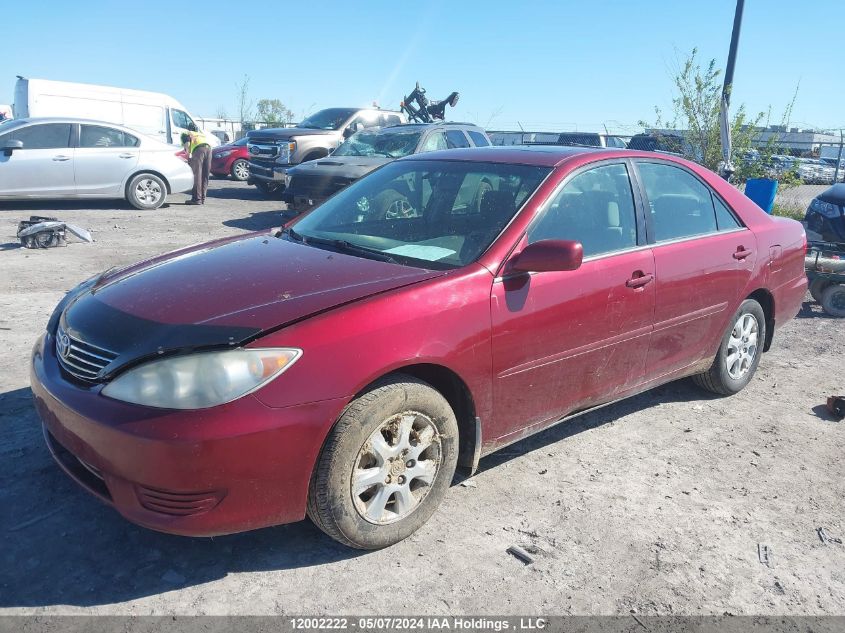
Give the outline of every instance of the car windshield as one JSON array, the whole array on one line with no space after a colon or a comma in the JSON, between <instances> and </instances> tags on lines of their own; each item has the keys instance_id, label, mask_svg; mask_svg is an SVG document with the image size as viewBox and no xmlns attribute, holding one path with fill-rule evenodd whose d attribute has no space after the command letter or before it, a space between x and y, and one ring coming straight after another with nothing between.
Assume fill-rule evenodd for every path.
<instances>
[{"instance_id":1,"label":"car windshield","mask_svg":"<svg viewBox=\"0 0 845 633\"><path fill-rule=\"evenodd\" d=\"M298 126L299 128L326 130L338 130L357 110L349 108L329 108L318 112L302 121Z\"/></svg>"},{"instance_id":2,"label":"car windshield","mask_svg":"<svg viewBox=\"0 0 845 633\"><path fill-rule=\"evenodd\" d=\"M417 146L421 135L421 131L405 130L367 130L356 133L335 150L333 156L383 156L393 158L399 158L413 153Z\"/></svg>"},{"instance_id":3,"label":"car windshield","mask_svg":"<svg viewBox=\"0 0 845 633\"><path fill-rule=\"evenodd\" d=\"M463 266L475 260L486 250L551 170L545 167L460 161L402 160L387 165L341 191L287 230L287 238L320 247L427 269L447 269Z\"/></svg>"}]
</instances>

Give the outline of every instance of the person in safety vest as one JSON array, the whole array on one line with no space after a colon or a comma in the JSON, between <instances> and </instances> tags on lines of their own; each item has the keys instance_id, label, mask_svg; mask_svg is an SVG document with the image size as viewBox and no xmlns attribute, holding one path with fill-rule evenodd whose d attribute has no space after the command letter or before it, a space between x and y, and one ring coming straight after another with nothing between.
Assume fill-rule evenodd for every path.
<instances>
[{"instance_id":1,"label":"person in safety vest","mask_svg":"<svg viewBox=\"0 0 845 633\"><path fill-rule=\"evenodd\" d=\"M188 156L190 165L194 176L194 185L192 191L192 198L185 203L191 205L205 204L212 159L211 147L203 133L197 130L181 133L181 142Z\"/></svg>"}]
</instances>

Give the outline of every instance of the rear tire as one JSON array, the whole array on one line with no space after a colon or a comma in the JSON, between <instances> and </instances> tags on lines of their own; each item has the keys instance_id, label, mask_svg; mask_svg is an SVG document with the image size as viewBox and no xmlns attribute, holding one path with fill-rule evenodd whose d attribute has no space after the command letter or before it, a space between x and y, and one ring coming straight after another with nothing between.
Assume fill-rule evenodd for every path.
<instances>
[{"instance_id":1,"label":"rear tire","mask_svg":"<svg viewBox=\"0 0 845 633\"><path fill-rule=\"evenodd\" d=\"M441 394L425 382L404 374L395 374L384 379L353 401L345 410L326 441L316 465L308 495L308 514L314 523L330 537L350 547L361 549L378 549L392 545L409 536L425 523L437 508L449 487L455 471L458 451L458 428L454 412Z\"/></svg>"},{"instance_id":2,"label":"rear tire","mask_svg":"<svg viewBox=\"0 0 845 633\"><path fill-rule=\"evenodd\" d=\"M809 285L809 291L811 295L816 302L821 303L823 294L826 289L833 284L833 282L817 277Z\"/></svg>"},{"instance_id":3,"label":"rear tire","mask_svg":"<svg viewBox=\"0 0 845 633\"><path fill-rule=\"evenodd\" d=\"M820 302L824 311L828 314L835 317L845 317L845 285L839 284L832 284L824 290Z\"/></svg>"},{"instance_id":4,"label":"rear tire","mask_svg":"<svg viewBox=\"0 0 845 633\"><path fill-rule=\"evenodd\" d=\"M766 339L766 319L762 308L758 302L752 299L746 299L731 319L729 327L723 336L719 349L711 366L707 371L692 377L694 382L703 389L721 395L733 395L745 387L750 381L757 369Z\"/></svg>"},{"instance_id":5,"label":"rear tire","mask_svg":"<svg viewBox=\"0 0 845 633\"><path fill-rule=\"evenodd\" d=\"M254 183L257 189L266 197L273 197L279 194L283 191L283 186L273 183L268 183L259 181Z\"/></svg>"},{"instance_id":6,"label":"rear tire","mask_svg":"<svg viewBox=\"0 0 845 633\"><path fill-rule=\"evenodd\" d=\"M236 181L246 181L249 177L249 164L247 160L243 159L237 159L231 164L230 173L231 177Z\"/></svg>"},{"instance_id":7,"label":"rear tire","mask_svg":"<svg viewBox=\"0 0 845 633\"><path fill-rule=\"evenodd\" d=\"M158 208L163 205L166 200L167 194L167 188L163 180L159 177L150 173L142 173L133 177L127 186L126 198L129 203L137 209L146 210L153 210Z\"/></svg>"}]
</instances>

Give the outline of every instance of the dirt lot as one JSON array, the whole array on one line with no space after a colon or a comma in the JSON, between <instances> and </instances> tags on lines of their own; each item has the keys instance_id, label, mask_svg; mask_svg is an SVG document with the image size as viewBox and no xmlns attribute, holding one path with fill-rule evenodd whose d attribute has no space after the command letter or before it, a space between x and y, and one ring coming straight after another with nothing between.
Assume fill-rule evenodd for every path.
<instances>
[{"instance_id":1,"label":"dirt lot","mask_svg":"<svg viewBox=\"0 0 845 633\"><path fill-rule=\"evenodd\" d=\"M682 380L552 429L484 459L472 487L455 484L438 514L412 538L383 552L361 553L338 547L308 522L208 540L162 535L133 526L81 490L53 464L43 443L28 389L27 353L63 292L98 271L196 241L279 225L279 203L260 200L250 187L214 180L206 207L183 206L184 196L173 196L169 206L146 214L121 205L69 203L0 205L0 428L5 439L0 448L0 613L231 614L313 613L392 614L628 614L845 614L845 545L820 541L818 527L845 541L845 423L832 421L821 406L827 394L844 392L845 322L824 316L816 304L806 303L798 317L779 331L754 380L743 393L728 399L709 397ZM14 246L15 221L43 211L92 229L97 242L38 252ZM535 563L526 566L505 552L512 543L535 550ZM758 544L771 549L770 566L759 562Z\"/></svg>"}]
</instances>

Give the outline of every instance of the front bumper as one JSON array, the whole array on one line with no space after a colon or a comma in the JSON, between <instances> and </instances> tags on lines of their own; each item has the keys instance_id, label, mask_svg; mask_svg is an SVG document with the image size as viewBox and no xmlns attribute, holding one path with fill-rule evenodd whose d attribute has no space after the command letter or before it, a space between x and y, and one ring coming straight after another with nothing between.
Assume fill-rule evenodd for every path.
<instances>
[{"instance_id":1,"label":"front bumper","mask_svg":"<svg viewBox=\"0 0 845 633\"><path fill-rule=\"evenodd\" d=\"M256 181L269 182L280 184L285 184L286 180L286 170L293 165L275 166L268 166L264 164L251 161L249 162L250 170L250 182Z\"/></svg>"},{"instance_id":2,"label":"front bumper","mask_svg":"<svg viewBox=\"0 0 845 633\"><path fill-rule=\"evenodd\" d=\"M212 409L185 411L154 409L116 401L100 395L100 386L84 387L68 380L57 363L52 337L45 334L36 345L31 358L31 382L35 405L44 426L46 441L57 462L71 477L132 522L163 532L195 536L213 536L303 520L310 478L324 438L346 402L341 398L280 409L269 408L252 395Z\"/></svg>"}]
</instances>

